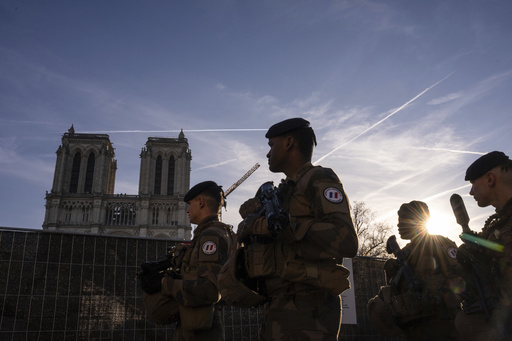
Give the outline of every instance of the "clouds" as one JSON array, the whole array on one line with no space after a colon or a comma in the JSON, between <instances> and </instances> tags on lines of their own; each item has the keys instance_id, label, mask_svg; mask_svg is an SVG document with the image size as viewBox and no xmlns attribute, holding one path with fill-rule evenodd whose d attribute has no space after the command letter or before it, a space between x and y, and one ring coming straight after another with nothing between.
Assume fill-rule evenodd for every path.
<instances>
[{"instance_id":1,"label":"clouds","mask_svg":"<svg viewBox=\"0 0 512 341\"><path fill-rule=\"evenodd\" d=\"M396 109L395 109L390 113L380 120L364 130L350 140L339 146L334 149L317 160L316 159L315 163L319 163L327 157L335 152L339 149L349 144L376 127L391 117L404 109L413 102L434 87L449 77L452 74L450 74L445 77L427 88L405 103Z\"/></svg>"},{"instance_id":2,"label":"clouds","mask_svg":"<svg viewBox=\"0 0 512 341\"><path fill-rule=\"evenodd\" d=\"M139 154L148 136L177 137L182 128L192 151L191 185L210 178L228 188L257 162L262 166L229 196L225 221L234 225L239 221L238 206L253 195L264 181L278 182L284 175L268 171L266 129L278 121L295 116L310 120L319 141L312 160L337 171L351 200L364 201L381 219L394 224L400 203L425 199L433 212L443 212L446 219L451 216L448 198L452 191L463 194L476 228L488 212L475 207L462 176L467 166L482 153L493 150L505 150L510 144L511 45L503 42L510 41L512 5L505 2L456 4L438 0L427 4L404 1L325 1L318 3L282 0L245 3L226 1L213 4L206 1L150 4L142 3L92 3L43 6L29 2L14 12L13 1L3 7L1 27L9 34L0 35L0 157L2 185L10 191L1 195L0 225L39 227L44 217L24 216L25 207L10 198L18 187L25 197L38 198L31 210L43 213L42 195L51 188L55 155L61 136L73 123L77 132L107 133L114 144L118 167L115 193L138 193Z\"/></svg>"},{"instance_id":3,"label":"clouds","mask_svg":"<svg viewBox=\"0 0 512 341\"><path fill-rule=\"evenodd\" d=\"M41 186L48 185L53 180L53 176L55 161L52 159L53 155L49 153L42 156L42 157L28 151L21 150L19 143L15 138L0 138L0 175L5 179L13 178L18 182L26 182ZM37 140L32 140L33 143L37 143Z\"/></svg>"},{"instance_id":4,"label":"clouds","mask_svg":"<svg viewBox=\"0 0 512 341\"><path fill-rule=\"evenodd\" d=\"M438 105L453 101L454 100L461 98L463 95L463 93L462 92L458 92L456 93L452 93L444 96L440 98L433 99L426 104L433 105Z\"/></svg>"}]
</instances>

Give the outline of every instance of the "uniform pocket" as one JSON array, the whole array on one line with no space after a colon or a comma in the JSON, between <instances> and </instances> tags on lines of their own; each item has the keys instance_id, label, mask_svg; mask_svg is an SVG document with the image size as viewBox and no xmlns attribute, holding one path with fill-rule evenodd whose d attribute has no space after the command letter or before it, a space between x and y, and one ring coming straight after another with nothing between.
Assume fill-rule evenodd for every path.
<instances>
[{"instance_id":1,"label":"uniform pocket","mask_svg":"<svg viewBox=\"0 0 512 341\"><path fill-rule=\"evenodd\" d=\"M303 262L299 260L285 260L283 271L281 273L281 277L286 280L297 283L302 283L323 289L334 295L338 295L350 288L350 284L348 278L350 271L341 265L332 263L315 263Z\"/></svg>"},{"instance_id":2,"label":"uniform pocket","mask_svg":"<svg viewBox=\"0 0 512 341\"><path fill-rule=\"evenodd\" d=\"M244 247L245 251L245 265L249 277L254 278L265 277L275 275L276 273L275 244L273 243L253 243Z\"/></svg>"}]
</instances>

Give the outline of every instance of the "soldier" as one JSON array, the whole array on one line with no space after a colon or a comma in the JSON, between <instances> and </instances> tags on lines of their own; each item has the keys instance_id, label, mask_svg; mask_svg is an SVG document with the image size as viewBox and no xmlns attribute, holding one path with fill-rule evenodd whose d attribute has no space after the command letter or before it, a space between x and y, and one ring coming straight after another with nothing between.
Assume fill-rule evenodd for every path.
<instances>
[{"instance_id":1,"label":"soldier","mask_svg":"<svg viewBox=\"0 0 512 341\"><path fill-rule=\"evenodd\" d=\"M173 262L175 268L180 269L179 276L172 276L164 275L147 266L142 265L141 286L145 293L144 303L149 316L156 324L166 324L178 320L178 330L173 339L178 340L224 340L224 330L219 309L220 295L217 286L217 274L230 255L236 248L236 235L232 232L232 227L219 221L220 208L225 204L222 188L212 181L206 181L196 185L185 195L184 200L188 205L188 212L191 223L198 224L194 231L191 243L182 250L177 258Z\"/></svg>"},{"instance_id":2,"label":"soldier","mask_svg":"<svg viewBox=\"0 0 512 341\"><path fill-rule=\"evenodd\" d=\"M308 121L301 118L292 118L273 125L266 133L270 150L267 155L270 171L285 174L286 178L277 190L278 200L289 215L290 223L282 226L282 232L268 227L266 217L259 214L261 202L257 197L246 201L239 210L244 220L239 224L237 235L244 244L246 271L250 277L259 280L258 291L270 299L265 308L264 319L260 332L260 338L266 340L337 340L341 319L341 293L350 287L348 279L348 270L341 265L344 257L355 257L359 242L351 219L349 202L342 185L336 174L330 169L312 165L311 160L316 137Z\"/></svg>"},{"instance_id":3,"label":"soldier","mask_svg":"<svg viewBox=\"0 0 512 341\"><path fill-rule=\"evenodd\" d=\"M512 294L512 162L507 155L499 151L493 151L481 157L471 164L466 172L465 180L470 182L472 186L470 192L480 208L492 205L497 212L488 218L482 230L475 236L490 242L478 242L482 245L491 244L491 247L477 246L469 241L465 243L463 250L466 257L460 259L463 266L468 264L464 258L470 259L469 264L476 259L482 262L484 267L487 271L487 276L482 276L482 272L475 272L473 278L467 278L468 287L478 289L473 291L473 301L470 296L464 301L463 310L457 315L456 322L457 328L465 340L512 340L511 328L512 320L511 314Z\"/></svg>"},{"instance_id":4,"label":"soldier","mask_svg":"<svg viewBox=\"0 0 512 341\"><path fill-rule=\"evenodd\" d=\"M459 276L456 257L457 247L455 243L448 238L438 235L430 235L427 230L426 224L430 217L428 206L424 202L418 201L402 204L398 212L398 230L401 238L410 241L401 251L394 236L390 237L387 244L388 253L394 253L397 258L388 260L384 265L387 285L381 288L379 295L369 301L368 307L371 321L375 328L384 335L404 335L405 340L457 340L458 336L454 325L454 321L459 305L459 299L455 290L463 282Z\"/></svg>"}]
</instances>

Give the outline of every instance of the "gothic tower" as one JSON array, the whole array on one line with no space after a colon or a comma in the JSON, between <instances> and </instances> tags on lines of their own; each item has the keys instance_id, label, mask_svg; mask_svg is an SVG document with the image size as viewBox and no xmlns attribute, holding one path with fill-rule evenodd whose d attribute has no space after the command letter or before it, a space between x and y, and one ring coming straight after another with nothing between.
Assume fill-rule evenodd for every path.
<instances>
[{"instance_id":1,"label":"gothic tower","mask_svg":"<svg viewBox=\"0 0 512 341\"><path fill-rule=\"evenodd\" d=\"M190 187L191 153L187 140L181 130L178 138L165 138L149 137L140 155L141 159L139 185L139 195L142 207L147 207L144 215L140 217L141 224L151 227L151 232L156 236L164 235L169 226L177 228L178 232L182 231L189 234L191 230L188 218L186 204L183 199ZM186 228L182 222L187 222ZM177 235L178 239L182 235Z\"/></svg>"},{"instance_id":2,"label":"gothic tower","mask_svg":"<svg viewBox=\"0 0 512 341\"><path fill-rule=\"evenodd\" d=\"M62 145L58 148L52 191L46 194L46 211L43 229L65 231L77 233L109 234L131 236L146 236L187 240L191 235L191 228L183 198L189 188L191 152L188 147L188 142L182 131L178 138L149 138L141 154L141 171L139 183L139 195L114 194L115 176L118 162L114 159L114 149L108 135L76 133L72 125L62 138Z\"/></svg>"},{"instance_id":3,"label":"gothic tower","mask_svg":"<svg viewBox=\"0 0 512 341\"><path fill-rule=\"evenodd\" d=\"M188 146L188 142L184 135L183 131L181 131L178 138L163 138L149 137L146 143L146 147L142 149L140 156L141 158L141 164L139 184L139 195L143 196L148 195L180 196L183 197L187 193L190 183L190 173L191 153Z\"/></svg>"},{"instance_id":4,"label":"gothic tower","mask_svg":"<svg viewBox=\"0 0 512 341\"><path fill-rule=\"evenodd\" d=\"M57 151L57 158L52 190L52 193L61 194L82 194L86 193L113 194L115 181L115 175L117 167L117 163L114 158L115 154L108 135L92 134L76 134L72 125L67 134L66 132L62 138L62 144Z\"/></svg>"}]
</instances>

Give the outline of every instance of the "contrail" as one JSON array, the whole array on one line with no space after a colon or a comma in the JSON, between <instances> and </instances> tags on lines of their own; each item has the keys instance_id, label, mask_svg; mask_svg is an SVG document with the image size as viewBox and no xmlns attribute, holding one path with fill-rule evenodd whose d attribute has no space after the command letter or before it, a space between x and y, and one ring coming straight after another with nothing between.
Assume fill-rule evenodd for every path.
<instances>
[{"instance_id":1,"label":"contrail","mask_svg":"<svg viewBox=\"0 0 512 341\"><path fill-rule=\"evenodd\" d=\"M471 184L466 184L466 185L458 187L459 188L450 189L422 199L420 200L426 202L437 199L438 198L448 194L452 194L457 191L467 188L471 186Z\"/></svg>"},{"instance_id":2,"label":"contrail","mask_svg":"<svg viewBox=\"0 0 512 341\"><path fill-rule=\"evenodd\" d=\"M452 189L447 190L428 197L420 199L417 199L424 202L428 202L448 194L453 194L453 193L471 186L472 185L469 184L462 186ZM393 216L396 216L396 210L391 210L383 214L378 217L379 220L386 220ZM411 176L410 178L414 177L415 176ZM398 182L395 184L399 184Z\"/></svg>"},{"instance_id":3,"label":"contrail","mask_svg":"<svg viewBox=\"0 0 512 341\"><path fill-rule=\"evenodd\" d=\"M385 186L377 190L373 191L369 194L365 195L362 200L365 201L369 200L370 198L375 196L379 193L399 185L422 174L427 173L431 168L427 169L424 169L416 173L408 175L397 180L391 183L389 183Z\"/></svg>"},{"instance_id":4,"label":"contrail","mask_svg":"<svg viewBox=\"0 0 512 341\"><path fill-rule=\"evenodd\" d=\"M320 162L341 148L352 142L361 136L374 128L379 125L386 120L402 110L417 99L430 90L445 80L453 74L452 72L437 82L430 86L424 90L407 102L376 123L359 134L347 142L339 146L313 163L315 164Z\"/></svg>"},{"instance_id":5,"label":"contrail","mask_svg":"<svg viewBox=\"0 0 512 341\"><path fill-rule=\"evenodd\" d=\"M467 151L456 150L443 148L439 148L421 147L415 147L415 149L429 150L432 151L443 151L455 153L465 154L469 154L484 155L488 153L477 152Z\"/></svg>"},{"instance_id":6,"label":"contrail","mask_svg":"<svg viewBox=\"0 0 512 341\"><path fill-rule=\"evenodd\" d=\"M117 133L174 133L178 132L178 133L182 131L182 128L177 130L118 130L96 131L85 131L84 133L94 134ZM265 131L268 129L260 129L257 128L253 129L203 129L187 130L183 129L183 131L188 133L203 132L233 132L256 131Z\"/></svg>"},{"instance_id":7,"label":"contrail","mask_svg":"<svg viewBox=\"0 0 512 341\"><path fill-rule=\"evenodd\" d=\"M51 125L55 126L57 124L54 122L34 121L24 120L14 120L4 119L0 119L0 122L3 122L15 124L30 124L47 125ZM63 126L65 125L63 124L59 124Z\"/></svg>"},{"instance_id":8,"label":"contrail","mask_svg":"<svg viewBox=\"0 0 512 341\"><path fill-rule=\"evenodd\" d=\"M205 169L212 168L224 165L225 164L239 160L237 159L232 159L230 160L222 161L222 162L215 164L201 167L194 170L193 171L193 172Z\"/></svg>"}]
</instances>

